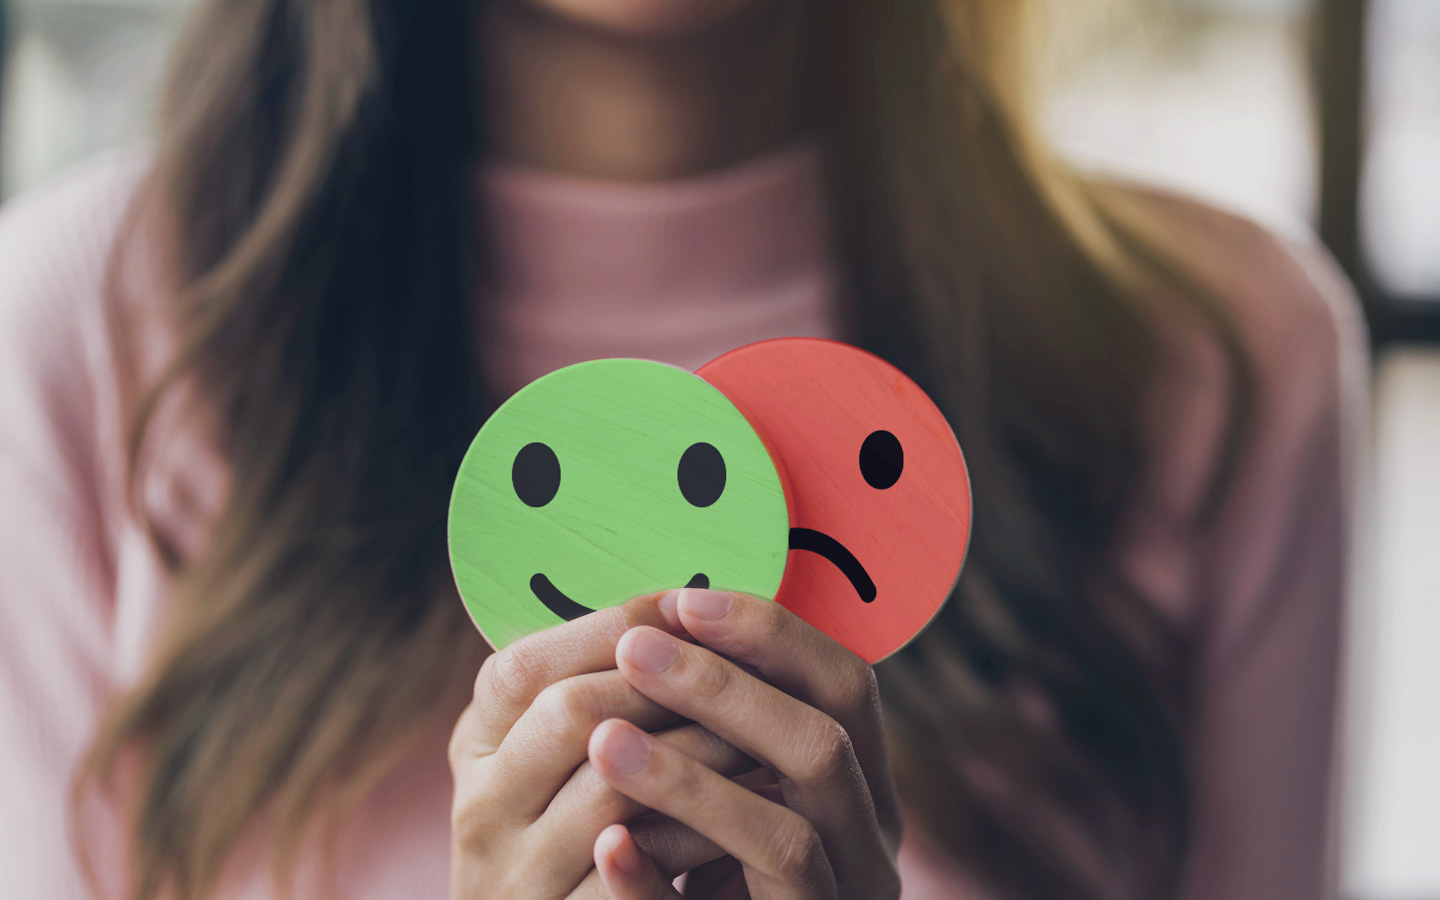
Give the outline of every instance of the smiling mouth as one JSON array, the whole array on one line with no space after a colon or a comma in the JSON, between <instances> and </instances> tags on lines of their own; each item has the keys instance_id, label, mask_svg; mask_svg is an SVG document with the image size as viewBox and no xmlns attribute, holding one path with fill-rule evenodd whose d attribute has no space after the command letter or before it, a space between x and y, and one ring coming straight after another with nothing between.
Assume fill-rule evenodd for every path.
<instances>
[{"instance_id":1,"label":"smiling mouth","mask_svg":"<svg viewBox=\"0 0 1440 900\"><path fill-rule=\"evenodd\" d=\"M823 532L804 528L791 528L789 538L789 549L813 552L828 560L847 577L862 602L871 603L877 596L876 586L858 559L839 541Z\"/></svg>"},{"instance_id":2,"label":"smiling mouth","mask_svg":"<svg viewBox=\"0 0 1440 900\"><path fill-rule=\"evenodd\" d=\"M535 596L553 613L567 621L575 620L596 610L576 602L559 589L542 573L536 573L530 580L530 587ZM710 579L703 573L696 573L684 587L689 588L708 589Z\"/></svg>"}]
</instances>

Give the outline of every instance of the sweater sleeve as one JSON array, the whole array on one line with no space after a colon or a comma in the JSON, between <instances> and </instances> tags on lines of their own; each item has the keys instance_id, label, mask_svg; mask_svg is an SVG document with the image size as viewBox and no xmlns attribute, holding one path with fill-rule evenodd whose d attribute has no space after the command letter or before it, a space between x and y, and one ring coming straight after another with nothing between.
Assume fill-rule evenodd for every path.
<instances>
[{"instance_id":1,"label":"sweater sleeve","mask_svg":"<svg viewBox=\"0 0 1440 900\"><path fill-rule=\"evenodd\" d=\"M76 817L71 815L70 786L110 691L115 565L104 512L106 457L123 451L103 440L107 381L102 371L105 337L100 299L105 267L125 190L108 166L7 205L0 215L0 492L0 664L0 876L7 896L59 898L90 896L77 854ZM105 824L89 822L86 829L103 846Z\"/></svg>"},{"instance_id":2,"label":"sweater sleeve","mask_svg":"<svg viewBox=\"0 0 1440 900\"><path fill-rule=\"evenodd\" d=\"M1213 538L1197 553L1194 577L1199 614L1198 707L1193 749L1196 816L1186 900L1311 900L1331 896L1332 834L1337 706L1345 602L1350 586L1351 486L1363 427L1365 371L1362 329L1348 286L1319 248L1287 246L1267 235L1255 239L1264 252L1240 260L1249 263L1242 300L1255 301L1241 314L1256 367L1256 413L1231 493L1216 523Z\"/></svg>"}]
</instances>

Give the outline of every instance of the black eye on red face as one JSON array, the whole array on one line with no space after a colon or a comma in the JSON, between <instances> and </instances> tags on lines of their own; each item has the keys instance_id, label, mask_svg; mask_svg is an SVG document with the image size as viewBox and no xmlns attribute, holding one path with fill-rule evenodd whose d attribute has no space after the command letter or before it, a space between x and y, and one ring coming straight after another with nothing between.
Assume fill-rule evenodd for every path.
<instances>
[{"instance_id":1,"label":"black eye on red face","mask_svg":"<svg viewBox=\"0 0 1440 900\"><path fill-rule=\"evenodd\" d=\"M899 440L890 431L876 430L868 435L862 444L859 454L859 467L866 482L875 489L883 490L891 487L900 479L904 465L904 452Z\"/></svg>"}]
</instances>

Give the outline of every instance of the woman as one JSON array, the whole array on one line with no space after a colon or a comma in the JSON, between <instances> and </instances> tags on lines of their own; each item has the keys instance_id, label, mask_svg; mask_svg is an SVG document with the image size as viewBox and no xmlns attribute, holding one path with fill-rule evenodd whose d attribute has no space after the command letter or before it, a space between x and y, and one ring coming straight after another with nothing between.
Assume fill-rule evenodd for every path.
<instances>
[{"instance_id":1,"label":"woman","mask_svg":"<svg viewBox=\"0 0 1440 900\"><path fill-rule=\"evenodd\" d=\"M796 0L509 0L417 4L405 0L204 2L174 65L154 158L102 169L12 205L3 218L4 600L0 865L26 896L243 897L292 889L296 896L663 897L685 871L691 896L904 897L1311 898L1323 895L1345 534L1345 482L1358 402L1358 326L1344 284L1320 254L1188 201L1078 178L1049 157L1027 117L1026 5L1006 0L800 3ZM875 350L915 375L949 414L971 465L978 525L962 583L934 626L876 673L773 604L704 591L644 598L534 637L488 659L451 586L442 532L450 479L486 411L533 376L584 357L638 355L694 366L737 344L783 334L837 335Z\"/></svg>"}]
</instances>

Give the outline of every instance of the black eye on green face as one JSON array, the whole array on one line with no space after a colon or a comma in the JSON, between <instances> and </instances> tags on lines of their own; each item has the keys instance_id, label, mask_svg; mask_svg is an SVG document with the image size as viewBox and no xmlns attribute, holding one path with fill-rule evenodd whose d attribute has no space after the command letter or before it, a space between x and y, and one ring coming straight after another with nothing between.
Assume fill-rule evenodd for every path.
<instances>
[{"instance_id":1,"label":"black eye on green face","mask_svg":"<svg viewBox=\"0 0 1440 900\"><path fill-rule=\"evenodd\" d=\"M726 468L724 460L719 450L709 443L699 442L688 447L681 456L677 471L677 480L682 494L689 503L697 507L708 507L717 501L723 492L726 481Z\"/></svg>"},{"instance_id":2,"label":"black eye on green face","mask_svg":"<svg viewBox=\"0 0 1440 900\"><path fill-rule=\"evenodd\" d=\"M554 451L544 443L533 442L521 448L516 455L512 468L512 484L518 498L529 507L541 507L549 503L557 494L561 477L560 464Z\"/></svg>"},{"instance_id":3,"label":"black eye on green face","mask_svg":"<svg viewBox=\"0 0 1440 900\"><path fill-rule=\"evenodd\" d=\"M897 437L886 430L877 430L868 435L862 444L859 455L859 464L862 475L867 483L874 488L882 490L892 487L899 479L903 471L904 459L903 449Z\"/></svg>"}]
</instances>

